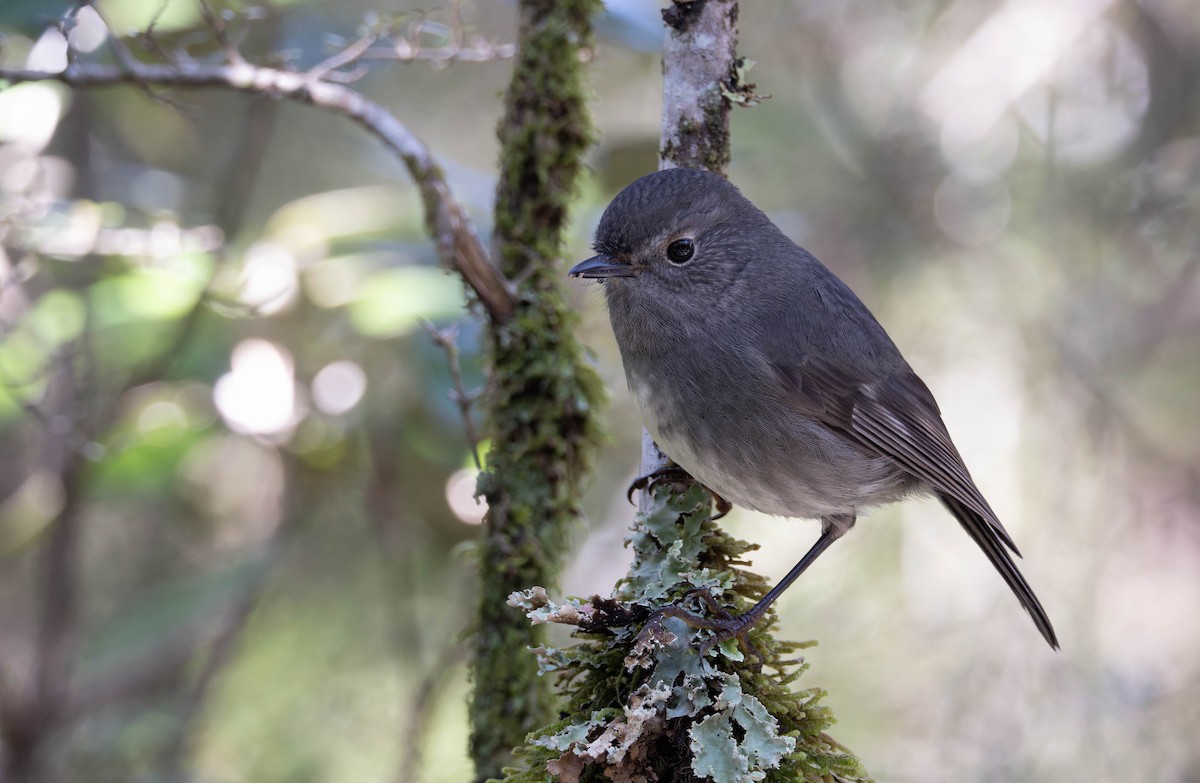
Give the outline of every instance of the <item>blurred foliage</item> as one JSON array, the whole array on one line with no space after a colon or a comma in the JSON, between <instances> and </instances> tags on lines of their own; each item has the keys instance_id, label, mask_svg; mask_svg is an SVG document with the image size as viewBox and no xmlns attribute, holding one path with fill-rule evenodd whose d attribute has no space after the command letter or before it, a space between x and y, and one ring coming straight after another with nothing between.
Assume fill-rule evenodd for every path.
<instances>
[{"instance_id":1,"label":"blurred foliage","mask_svg":"<svg viewBox=\"0 0 1200 783\"><path fill-rule=\"evenodd\" d=\"M416 323L457 324L468 390L483 385L478 326L462 310L459 282L437 271L413 190L398 162L351 124L315 111L208 90L152 99L138 87L74 93L51 84L0 89L0 696L5 765L28 717L11 706L35 700L49 626L66 623L72 652L58 686L75 696L45 755L47 779L455 781L468 777L463 632L472 616L473 471L445 357ZM828 689L838 735L881 780L1194 780L1200 772L1200 405L1200 21L1190 0L826 3L795 0L742 7L743 49L769 102L734 116L732 181L861 294L935 392L968 465L1027 557L1022 566L1062 633L1063 653L1047 653L998 579L939 508L921 501L875 512L834 548L778 605L785 638L822 638L805 678ZM496 176L496 127L507 62L437 68L377 63L359 84L430 144L485 235ZM654 166L660 86L653 9L620 4L602 22L590 73L600 140L575 214L574 258L615 190ZM629 562L621 544L632 513L620 495L635 467L639 432L598 294L577 288L583 334L614 397L608 447L585 505L590 523L563 581L567 593L608 593ZM351 2L223 4L248 56L311 64L354 36L367 13L410 13L446 24L446 11ZM1 64L19 67L43 55L65 2L0 2ZM778 578L793 564L817 529L734 511L730 532L760 545L754 570ZM44 588L58 521L74 518L73 612L59 616ZM171 0L159 20L164 42L204 59L217 52L191 2ZM482 0L463 6L469 30L503 42L516 29L512 4ZM102 6L119 25L142 23L160 3L111 0ZM108 63L112 53L99 44L80 59Z\"/></svg>"}]
</instances>

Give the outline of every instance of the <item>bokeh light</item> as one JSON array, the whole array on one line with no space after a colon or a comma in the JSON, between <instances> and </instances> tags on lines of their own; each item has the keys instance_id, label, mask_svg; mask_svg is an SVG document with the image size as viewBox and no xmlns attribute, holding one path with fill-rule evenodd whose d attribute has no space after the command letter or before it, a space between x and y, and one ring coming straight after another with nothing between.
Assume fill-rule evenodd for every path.
<instances>
[{"instance_id":1,"label":"bokeh light","mask_svg":"<svg viewBox=\"0 0 1200 783\"><path fill-rule=\"evenodd\" d=\"M231 371L218 379L213 390L214 403L228 426L235 432L267 436L287 436L303 414L297 396L291 355L285 348L265 340L251 339L239 343L233 350L230 361Z\"/></svg>"},{"instance_id":2,"label":"bokeh light","mask_svg":"<svg viewBox=\"0 0 1200 783\"><path fill-rule=\"evenodd\" d=\"M362 400L367 388L367 377L362 367L353 361L340 360L328 364L317 373L312 382L312 400L317 409L329 415L341 415L353 409Z\"/></svg>"}]
</instances>

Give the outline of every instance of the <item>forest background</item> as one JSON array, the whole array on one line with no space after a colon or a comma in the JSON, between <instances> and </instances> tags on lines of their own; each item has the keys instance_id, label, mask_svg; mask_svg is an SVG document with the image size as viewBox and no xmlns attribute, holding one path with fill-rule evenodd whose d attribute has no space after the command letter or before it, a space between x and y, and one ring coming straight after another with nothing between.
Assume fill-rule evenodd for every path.
<instances>
[{"instance_id":1,"label":"forest background","mask_svg":"<svg viewBox=\"0 0 1200 783\"><path fill-rule=\"evenodd\" d=\"M80 521L73 676L105 683L52 738L55 775L148 780L168 770L207 780L467 780L467 650L477 591L475 470L447 356L420 323L453 329L466 389L484 386L479 322L466 312L461 280L438 269L416 190L391 152L338 115L224 91L72 90L50 83L0 89L0 697L23 693L38 656L44 606L54 603L41 569L51 522L74 508ZM1200 769L1200 409L1200 20L1187 0L829 3L797 1L743 7L740 51L757 62L749 77L770 100L734 115L731 180L861 294L935 393L968 465L1027 557L1022 566L1058 627L1064 650L1050 654L985 561L935 502L916 502L871 513L780 602L783 637L819 639L805 683L827 688L843 740L880 780L1194 780ZM432 10L357 1L231 5L226 20L245 56L311 67L386 16L431 51L466 35L456 58L372 64L355 86L390 109L431 147L483 236L489 236L499 150L495 135L515 37L515 7L485 0ZM597 40L586 68L597 132L561 269L584 257L600 211L620 186L657 167L662 23L653 4L612 2L596 19ZM635 474L640 433L597 290L572 283L580 330L611 396L607 432L561 587L569 594L607 593L628 565L626 484ZM67 30L54 28L68 4L9 0L0 7L3 67L55 68L67 37L81 58L109 62L103 30L84 14ZM190 0L122 0L99 5L116 30L155 28L158 41L214 57L211 29ZM737 511L727 520L731 532L762 545L753 568L778 579L816 536L816 527ZM75 373L70 407L108 410L107 427L84 436L43 393L59 372ZM82 474L58 471L66 452L84 456Z\"/></svg>"}]
</instances>

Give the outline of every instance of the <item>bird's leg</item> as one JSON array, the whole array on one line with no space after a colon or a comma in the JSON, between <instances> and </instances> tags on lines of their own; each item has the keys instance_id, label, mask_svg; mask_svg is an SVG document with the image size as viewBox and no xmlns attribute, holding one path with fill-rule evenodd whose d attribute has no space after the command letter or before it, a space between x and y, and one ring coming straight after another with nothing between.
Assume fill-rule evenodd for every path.
<instances>
[{"instance_id":1,"label":"bird's leg","mask_svg":"<svg viewBox=\"0 0 1200 783\"><path fill-rule=\"evenodd\" d=\"M672 464L638 477L632 482L627 490L627 501L633 504L633 492L643 490L667 482L695 482L694 478L678 465ZM714 521L723 518L732 508L732 504L707 486L701 485L712 496L717 512L711 519Z\"/></svg>"},{"instance_id":2,"label":"bird's leg","mask_svg":"<svg viewBox=\"0 0 1200 783\"><path fill-rule=\"evenodd\" d=\"M762 660L748 640L747 634L763 617L776 599L835 541L855 524L855 514L822 517L822 532L817 541L785 577L749 610L737 616L731 616L719 606L708 590L697 590L687 594L701 596L715 617L709 618L693 614L676 606L667 607L651 615L651 623L661 616L677 617L692 627L714 630L714 634L703 642L700 649L702 655L715 646L726 640L736 638L744 652L752 651L762 664Z\"/></svg>"}]
</instances>

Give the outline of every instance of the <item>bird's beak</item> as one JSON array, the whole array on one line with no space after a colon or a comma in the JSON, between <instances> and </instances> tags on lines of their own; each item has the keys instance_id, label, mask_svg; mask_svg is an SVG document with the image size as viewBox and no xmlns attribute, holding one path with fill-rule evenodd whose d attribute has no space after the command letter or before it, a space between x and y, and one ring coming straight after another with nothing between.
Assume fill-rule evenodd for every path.
<instances>
[{"instance_id":1,"label":"bird's beak","mask_svg":"<svg viewBox=\"0 0 1200 783\"><path fill-rule=\"evenodd\" d=\"M617 262L613 257L605 254L600 254L578 264L569 271L568 276L592 279L597 278L601 279L615 277L635 277L635 272L630 264Z\"/></svg>"}]
</instances>

